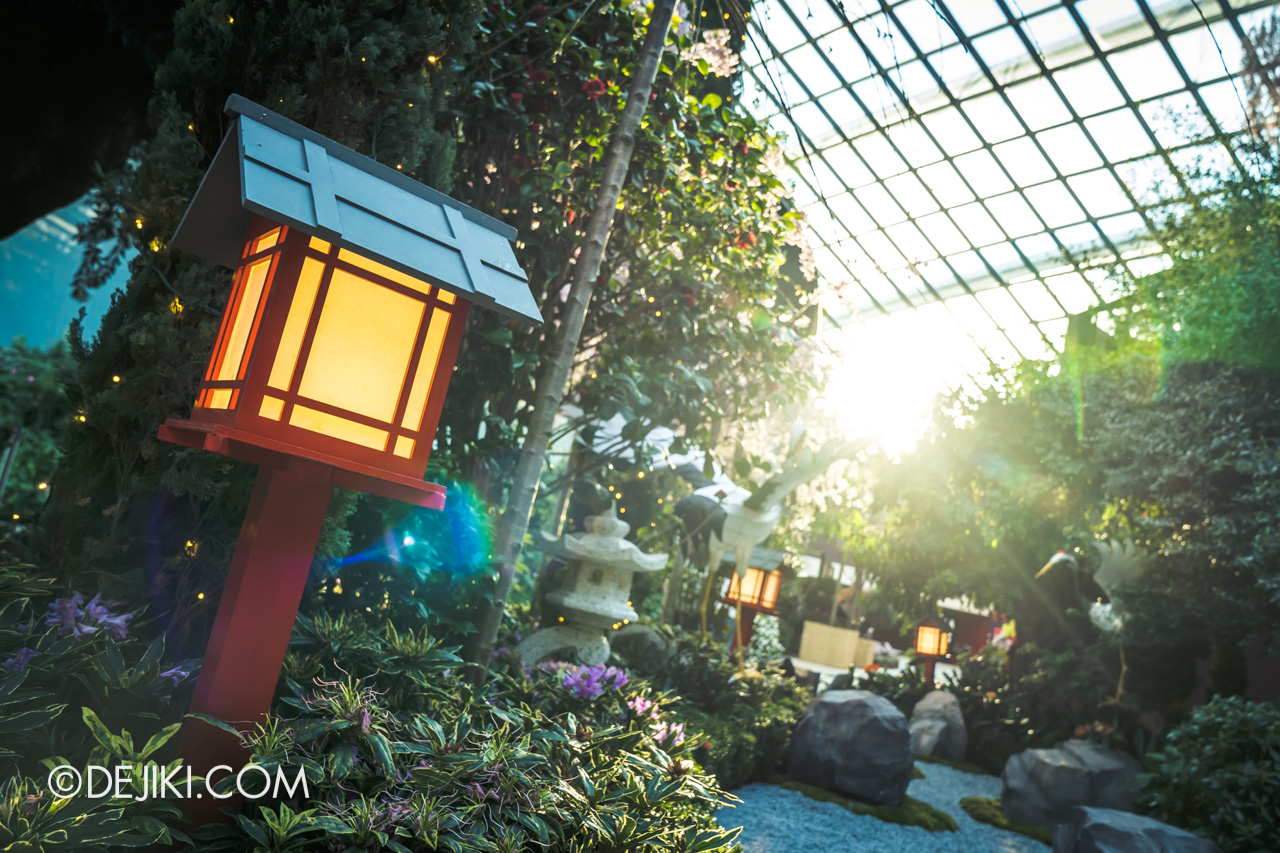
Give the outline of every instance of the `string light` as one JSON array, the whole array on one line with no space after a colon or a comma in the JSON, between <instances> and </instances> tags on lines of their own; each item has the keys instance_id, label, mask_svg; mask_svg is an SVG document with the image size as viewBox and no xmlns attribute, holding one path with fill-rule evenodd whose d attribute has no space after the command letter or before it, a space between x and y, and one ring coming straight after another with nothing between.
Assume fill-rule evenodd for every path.
<instances>
[{"instance_id":1,"label":"string light","mask_svg":"<svg viewBox=\"0 0 1280 853\"><path fill-rule=\"evenodd\" d=\"M16 513L14 513L12 517L14 521L15 520L20 520L20 515Z\"/></svg>"},{"instance_id":2,"label":"string light","mask_svg":"<svg viewBox=\"0 0 1280 853\"><path fill-rule=\"evenodd\" d=\"M655 301L655 297L651 296L649 296L647 300L649 303L653 303Z\"/></svg>"},{"instance_id":3,"label":"string light","mask_svg":"<svg viewBox=\"0 0 1280 853\"><path fill-rule=\"evenodd\" d=\"M660 311L655 311L655 315L656 317L660 317L662 314L663 313L659 310Z\"/></svg>"},{"instance_id":4,"label":"string light","mask_svg":"<svg viewBox=\"0 0 1280 853\"><path fill-rule=\"evenodd\" d=\"M645 473L646 472L642 471L638 473L638 478L642 479L645 477Z\"/></svg>"},{"instance_id":5,"label":"string light","mask_svg":"<svg viewBox=\"0 0 1280 853\"><path fill-rule=\"evenodd\" d=\"M112 379L113 383L118 383L121 381L121 377L118 375L113 375Z\"/></svg>"},{"instance_id":6,"label":"string light","mask_svg":"<svg viewBox=\"0 0 1280 853\"><path fill-rule=\"evenodd\" d=\"M140 217L135 219L136 228L140 231L143 227L143 221Z\"/></svg>"},{"instance_id":7,"label":"string light","mask_svg":"<svg viewBox=\"0 0 1280 853\"><path fill-rule=\"evenodd\" d=\"M233 16L229 16L229 24L233 25L234 23L234 18Z\"/></svg>"},{"instance_id":8,"label":"string light","mask_svg":"<svg viewBox=\"0 0 1280 853\"><path fill-rule=\"evenodd\" d=\"M438 61L438 57L432 55L428 55L427 59L429 63L435 63Z\"/></svg>"},{"instance_id":9,"label":"string light","mask_svg":"<svg viewBox=\"0 0 1280 853\"><path fill-rule=\"evenodd\" d=\"M184 307L181 302L177 297L174 297L169 306L171 313L176 315L181 314L184 309Z\"/></svg>"},{"instance_id":10,"label":"string light","mask_svg":"<svg viewBox=\"0 0 1280 853\"><path fill-rule=\"evenodd\" d=\"M42 482L37 485L38 490L44 490L48 488L48 482Z\"/></svg>"},{"instance_id":11,"label":"string light","mask_svg":"<svg viewBox=\"0 0 1280 853\"><path fill-rule=\"evenodd\" d=\"M197 599L199 600L203 600L205 596L205 593L201 592L197 594Z\"/></svg>"}]
</instances>

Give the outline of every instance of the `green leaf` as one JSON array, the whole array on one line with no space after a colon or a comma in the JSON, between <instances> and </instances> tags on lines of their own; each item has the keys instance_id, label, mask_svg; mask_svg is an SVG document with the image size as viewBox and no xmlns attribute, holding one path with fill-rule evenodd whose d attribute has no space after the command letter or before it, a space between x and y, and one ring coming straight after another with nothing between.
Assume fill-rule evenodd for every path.
<instances>
[{"instance_id":1,"label":"green leaf","mask_svg":"<svg viewBox=\"0 0 1280 853\"><path fill-rule=\"evenodd\" d=\"M157 750L170 740L178 731L181 727L181 723L175 723L166 727L151 737L147 742L140 753L136 757L144 760L148 758Z\"/></svg>"}]
</instances>

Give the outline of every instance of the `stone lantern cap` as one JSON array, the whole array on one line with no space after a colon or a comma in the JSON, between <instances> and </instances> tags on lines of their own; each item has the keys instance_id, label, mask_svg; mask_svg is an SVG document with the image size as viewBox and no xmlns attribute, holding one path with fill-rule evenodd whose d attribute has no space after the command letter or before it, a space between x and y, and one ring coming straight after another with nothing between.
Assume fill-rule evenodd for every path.
<instances>
[{"instance_id":1,"label":"stone lantern cap","mask_svg":"<svg viewBox=\"0 0 1280 853\"><path fill-rule=\"evenodd\" d=\"M558 539L542 532L542 550L564 560L579 560L587 564L649 572L665 568L668 558L667 554L645 554L633 543L625 539L631 528L629 524L618 519L611 504L606 514L589 516L584 525L588 532L583 534L568 534Z\"/></svg>"}]
</instances>

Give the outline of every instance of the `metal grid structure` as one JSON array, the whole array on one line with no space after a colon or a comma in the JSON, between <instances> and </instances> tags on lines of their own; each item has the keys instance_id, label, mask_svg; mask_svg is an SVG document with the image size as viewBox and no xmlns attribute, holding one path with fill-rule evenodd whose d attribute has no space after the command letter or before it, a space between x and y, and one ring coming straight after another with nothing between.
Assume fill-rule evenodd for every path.
<instances>
[{"instance_id":1,"label":"metal grid structure","mask_svg":"<svg viewBox=\"0 0 1280 853\"><path fill-rule=\"evenodd\" d=\"M1107 270L1118 263L1140 276L1166 263L1148 234L1154 222L1201 191L1196 175L1252 168L1230 141L1247 127L1246 113L1236 77L1251 46L1247 35L1280 5L1272 0L763 0L752 7L744 52L744 103L789 138L785 150L800 207L807 213L820 277L839 302L826 308L836 325L869 324L907 310L928 327L934 347L970 375L1062 350L1069 317L1105 305L1118 294Z\"/></svg>"}]
</instances>

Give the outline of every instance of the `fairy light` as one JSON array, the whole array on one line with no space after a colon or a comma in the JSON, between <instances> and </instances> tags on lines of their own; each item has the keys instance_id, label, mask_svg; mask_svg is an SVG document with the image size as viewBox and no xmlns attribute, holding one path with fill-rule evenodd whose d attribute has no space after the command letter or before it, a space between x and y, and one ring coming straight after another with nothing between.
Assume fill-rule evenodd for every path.
<instances>
[{"instance_id":1,"label":"fairy light","mask_svg":"<svg viewBox=\"0 0 1280 853\"><path fill-rule=\"evenodd\" d=\"M645 476L645 471L640 471L638 474L638 478L642 480Z\"/></svg>"},{"instance_id":2,"label":"fairy light","mask_svg":"<svg viewBox=\"0 0 1280 853\"><path fill-rule=\"evenodd\" d=\"M113 383L118 383L121 381L121 377L118 375L113 375L112 379Z\"/></svg>"},{"instance_id":3,"label":"fairy light","mask_svg":"<svg viewBox=\"0 0 1280 853\"><path fill-rule=\"evenodd\" d=\"M197 599L199 600L203 600L205 596L205 593L201 592L197 594Z\"/></svg>"},{"instance_id":4,"label":"fairy light","mask_svg":"<svg viewBox=\"0 0 1280 853\"><path fill-rule=\"evenodd\" d=\"M647 300L649 303L653 303L655 301L655 297L651 296L649 296Z\"/></svg>"},{"instance_id":5,"label":"fairy light","mask_svg":"<svg viewBox=\"0 0 1280 853\"><path fill-rule=\"evenodd\" d=\"M662 314L663 313L659 310L654 312L656 317L660 317Z\"/></svg>"},{"instance_id":6,"label":"fairy light","mask_svg":"<svg viewBox=\"0 0 1280 853\"><path fill-rule=\"evenodd\" d=\"M172 314L178 315L183 312L184 308L179 298L174 297L168 306Z\"/></svg>"},{"instance_id":7,"label":"fairy light","mask_svg":"<svg viewBox=\"0 0 1280 853\"><path fill-rule=\"evenodd\" d=\"M13 520L20 520L20 516L17 512L12 515Z\"/></svg>"},{"instance_id":8,"label":"fairy light","mask_svg":"<svg viewBox=\"0 0 1280 853\"><path fill-rule=\"evenodd\" d=\"M427 62L435 64L438 60L438 57L430 54L427 58Z\"/></svg>"},{"instance_id":9,"label":"fairy light","mask_svg":"<svg viewBox=\"0 0 1280 853\"><path fill-rule=\"evenodd\" d=\"M48 488L48 482L42 482L37 485L38 490L44 490Z\"/></svg>"},{"instance_id":10,"label":"fairy light","mask_svg":"<svg viewBox=\"0 0 1280 853\"><path fill-rule=\"evenodd\" d=\"M140 218L136 218L135 221L136 228L140 231L143 227L143 220Z\"/></svg>"}]
</instances>

